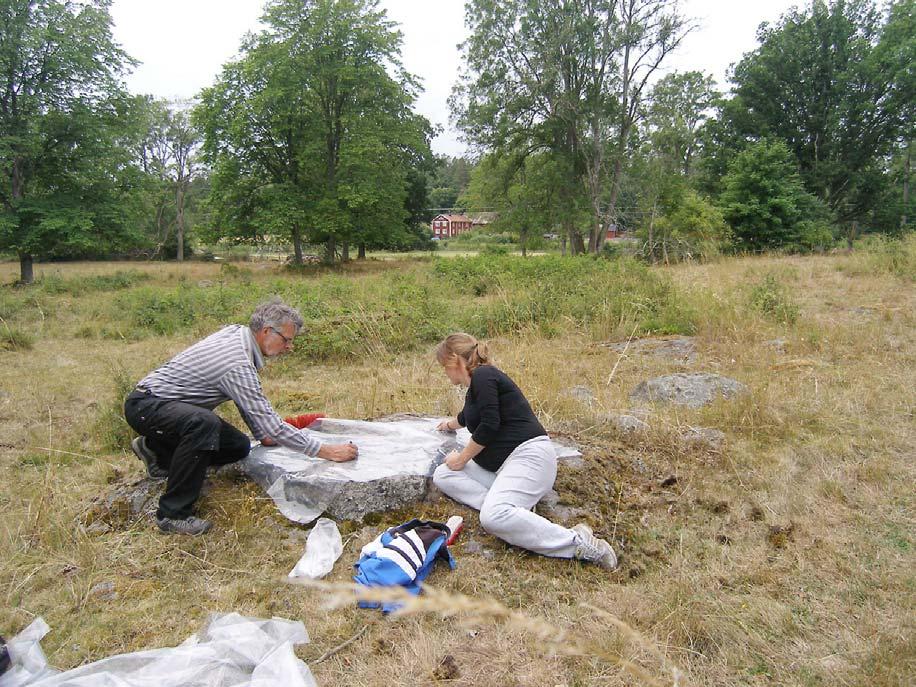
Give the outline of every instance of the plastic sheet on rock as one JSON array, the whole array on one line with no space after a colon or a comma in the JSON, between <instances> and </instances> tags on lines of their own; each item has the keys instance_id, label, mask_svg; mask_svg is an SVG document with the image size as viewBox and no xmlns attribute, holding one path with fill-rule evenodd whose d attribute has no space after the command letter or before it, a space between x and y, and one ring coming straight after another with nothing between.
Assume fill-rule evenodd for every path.
<instances>
[{"instance_id":1,"label":"plastic sheet on rock","mask_svg":"<svg viewBox=\"0 0 916 687\"><path fill-rule=\"evenodd\" d=\"M64 672L59 672L48 666L39 642L50 629L42 619L38 618L10 642L13 665L11 671L0 677L0 687L272 687L276 685L287 687L316 687L316 683L307 665L295 656L293 646L310 641L303 622L278 619L262 620L230 613L212 616L202 630L178 646L117 655Z\"/></svg>"},{"instance_id":2,"label":"plastic sheet on rock","mask_svg":"<svg viewBox=\"0 0 916 687\"><path fill-rule=\"evenodd\" d=\"M463 428L457 432L441 432L436 429L442 418L410 418L391 420L369 421L323 418L310 425L307 431L314 433L322 442L336 444L351 441L359 447L359 457L353 462L337 463L306 455L283 447L254 445L250 454L241 464L242 469L260 485L275 502L283 515L298 523L307 524L323 513L348 482L366 482L407 475L429 477L450 451L462 448L470 440L470 432ZM558 457L565 458L581 455L577 449L553 441ZM296 485L296 499L288 498L287 482L293 480Z\"/></svg>"}]
</instances>

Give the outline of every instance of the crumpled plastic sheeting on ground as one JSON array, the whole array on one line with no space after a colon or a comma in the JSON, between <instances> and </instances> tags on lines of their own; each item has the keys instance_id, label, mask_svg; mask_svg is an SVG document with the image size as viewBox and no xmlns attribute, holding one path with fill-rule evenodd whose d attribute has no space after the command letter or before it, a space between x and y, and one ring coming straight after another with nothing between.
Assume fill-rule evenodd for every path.
<instances>
[{"instance_id":1,"label":"crumpled plastic sheeting on ground","mask_svg":"<svg viewBox=\"0 0 916 687\"><path fill-rule=\"evenodd\" d=\"M114 656L61 673L49 668L39 643L49 628L40 617L10 642L14 668L0 679L0 687L272 687L316 687L316 683L307 665L295 656L292 645L310 641L302 622L279 619L267 620L248 618L235 613L212 616L203 630L176 647L150 650Z\"/></svg>"},{"instance_id":2,"label":"crumpled plastic sheeting on ground","mask_svg":"<svg viewBox=\"0 0 916 687\"><path fill-rule=\"evenodd\" d=\"M284 516L296 522L307 524L326 511L348 484L369 482L400 477L429 477L450 451L465 446L471 435L465 428L453 434L436 430L441 418L410 418L385 421L362 421L325 418L315 422L307 429L324 442L337 444L352 441L360 448L357 460L345 463L337 463L311 457L287 448L255 446L248 457L241 464L242 469L266 490ZM581 455L575 448L554 443L558 456L564 458Z\"/></svg>"},{"instance_id":3,"label":"crumpled plastic sheeting on ground","mask_svg":"<svg viewBox=\"0 0 916 687\"><path fill-rule=\"evenodd\" d=\"M301 578L318 579L322 578L332 571L334 565L341 555L343 547L342 538L336 523L332 520L320 517L308 535L304 554L289 574L288 578Z\"/></svg>"}]
</instances>

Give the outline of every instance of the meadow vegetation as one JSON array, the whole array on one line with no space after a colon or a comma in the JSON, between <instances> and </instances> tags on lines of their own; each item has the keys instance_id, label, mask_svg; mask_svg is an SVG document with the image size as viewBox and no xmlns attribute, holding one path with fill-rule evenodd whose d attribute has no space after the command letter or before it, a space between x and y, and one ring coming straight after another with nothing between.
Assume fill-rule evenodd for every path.
<instances>
[{"instance_id":1,"label":"meadow vegetation","mask_svg":"<svg viewBox=\"0 0 916 687\"><path fill-rule=\"evenodd\" d=\"M52 664L64 669L116 653L178 644L213 611L302 619L313 641L297 650L323 685L371 686L389 684L515 685L680 684L713 685L902 685L916 674L914 479L916 432L916 237L863 243L850 253L805 257L765 256L654 268L625 258L487 255L284 268L274 263L78 263L37 265L34 286L0 286L0 606L0 634L9 637L40 614L53 629L43 643ZM429 581L439 592L403 618L385 618L350 604L328 611L322 590L290 586L283 579L301 554L307 529L287 522L257 486L229 475L215 474L200 506L216 527L202 539L165 538L146 520L112 519L108 531L87 532L86 517L103 494L142 475L119 409L124 395L143 374L223 323L245 321L255 303L276 294L299 307L307 322L292 354L269 365L262 379L279 412L323 411L334 417L373 418L402 411L441 416L458 410L460 400L431 358L432 343L457 328L491 340L499 364L521 384L546 428L583 448L582 466L561 466L556 486L561 504L578 509L599 534L614 540L623 564L617 572L529 555L484 534L474 513L441 498L341 526L346 548L329 581L345 584L360 547L385 527L415 516L441 520L460 512L468 523L455 548L458 570L437 569ZM633 408L627 396L639 381L675 371L718 372L745 383L750 394L697 409L653 407L646 430L625 434L606 418ZM601 344L674 334L695 336L697 360L691 364L609 348ZM717 428L726 434L721 447L683 440L689 427ZM366 626L356 643L319 663L315 660ZM0 263L0 280L12 285L19 266ZM572 386L588 386L595 399L587 404L569 393ZM97 593L99 583L113 583L114 595ZM439 670L448 654L456 670ZM224 416L241 423L228 405Z\"/></svg>"}]
</instances>

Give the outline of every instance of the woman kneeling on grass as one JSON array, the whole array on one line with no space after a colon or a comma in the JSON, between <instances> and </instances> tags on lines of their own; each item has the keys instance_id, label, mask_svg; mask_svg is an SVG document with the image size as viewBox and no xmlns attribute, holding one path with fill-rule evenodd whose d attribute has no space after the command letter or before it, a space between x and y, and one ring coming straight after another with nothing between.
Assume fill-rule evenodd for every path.
<instances>
[{"instance_id":1,"label":"woman kneeling on grass","mask_svg":"<svg viewBox=\"0 0 916 687\"><path fill-rule=\"evenodd\" d=\"M461 451L452 451L433 474L434 484L444 493L459 502L479 510L481 526L488 532L511 544L545 556L591 561L610 571L618 566L616 556L609 543L595 537L588 525L580 524L570 529L554 523L536 514L531 510L553 486L557 471L556 453L550 440L518 386L503 372L490 363L486 344L467 334L455 332L437 346L436 355L451 383L468 387L464 408L457 417L438 424L438 431L452 431L466 425L472 433L471 440Z\"/></svg>"}]
</instances>

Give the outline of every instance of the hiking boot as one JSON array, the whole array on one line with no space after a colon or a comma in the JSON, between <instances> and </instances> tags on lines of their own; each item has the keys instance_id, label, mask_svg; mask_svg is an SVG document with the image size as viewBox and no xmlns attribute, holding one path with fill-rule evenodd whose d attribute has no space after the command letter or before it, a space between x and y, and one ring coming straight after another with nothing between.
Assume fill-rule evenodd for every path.
<instances>
[{"instance_id":1,"label":"hiking boot","mask_svg":"<svg viewBox=\"0 0 916 687\"><path fill-rule=\"evenodd\" d=\"M171 534L181 534L194 536L203 534L210 530L213 524L210 521L193 516L184 519L162 518L157 518L157 524L161 532Z\"/></svg>"},{"instance_id":2,"label":"hiking boot","mask_svg":"<svg viewBox=\"0 0 916 687\"><path fill-rule=\"evenodd\" d=\"M145 437L139 436L131 441L131 448L138 458L144 463L149 477L154 480L161 481L168 479L168 470L160 466L156 455L146 444Z\"/></svg>"},{"instance_id":3,"label":"hiking boot","mask_svg":"<svg viewBox=\"0 0 916 687\"><path fill-rule=\"evenodd\" d=\"M610 544L606 541L595 537L590 527L584 523L575 525L572 529L576 536L576 550L573 558L594 563L607 570L615 570L618 564L617 557Z\"/></svg>"}]
</instances>

